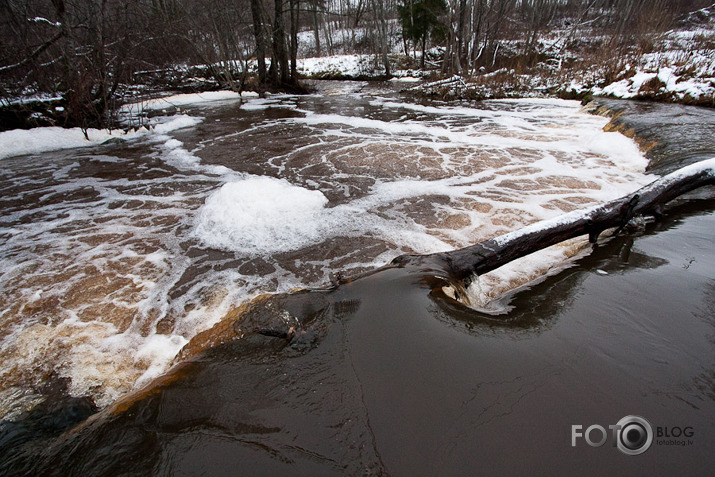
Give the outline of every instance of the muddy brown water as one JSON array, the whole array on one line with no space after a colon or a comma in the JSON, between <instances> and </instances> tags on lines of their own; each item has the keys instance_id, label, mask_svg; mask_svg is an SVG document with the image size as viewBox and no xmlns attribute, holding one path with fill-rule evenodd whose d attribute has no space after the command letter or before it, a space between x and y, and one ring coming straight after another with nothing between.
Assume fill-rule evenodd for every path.
<instances>
[{"instance_id":1,"label":"muddy brown water","mask_svg":"<svg viewBox=\"0 0 715 477\"><path fill-rule=\"evenodd\" d=\"M68 395L59 382L44 401L2 426L0 464L6 475L500 475L607 474L708 475L715 463L711 450L715 437L715 259L712 240L715 224L713 191L700 191L670 206L663 221L638 234L618 237L600 244L575 265L511 296L509 310L497 316L466 308L432 291L436 270L386 267L334 288L265 296L227 314L221 325L194 338L197 348L222 343L192 355L143 389L128 393L97 413L93 399ZM644 454L630 457L614 447L610 437L602 447L592 447L581 437L572 446L573 426L612 425L630 414L647 418L657 436ZM622 114L619 119L637 129L643 118L638 108L652 108L643 137L659 144L659 154L667 155L667 143L678 143L672 161L688 162L699 154L686 151L681 161L682 129L654 126L673 106L621 103L637 112ZM232 255L195 247L191 253L215 254L212 268L244 266ZM712 138L693 129L690 137L704 155L715 154ZM291 340L255 334L256 327L286 330L292 326L298 330ZM201 270L173 288L178 297L208 272ZM690 112L715 123L711 110L673 108ZM376 239L377 255L390 246ZM178 228L168 217L159 227ZM355 186L357 196L370 192ZM253 262L258 274L265 266ZM158 161L155 170L168 168Z\"/></svg>"}]
</instances>

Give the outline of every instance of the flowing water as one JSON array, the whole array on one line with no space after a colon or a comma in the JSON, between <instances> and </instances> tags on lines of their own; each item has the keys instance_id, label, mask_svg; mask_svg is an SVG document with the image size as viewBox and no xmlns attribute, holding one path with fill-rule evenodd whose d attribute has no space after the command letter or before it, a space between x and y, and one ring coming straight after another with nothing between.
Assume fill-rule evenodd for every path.
<instances>
[{"instance_id":1,"label":"flowing water","mask_svg":"<svg viewBox=\"0 0 715 477\"><path fill-rule=\"evenodd\" d=\"M153 133L129 142L5 159L0 178L0 275L0 410L8 423L26 421L27 414L73 398L77 420L164 373L190 339L245 309L240 306L260 294L328 286L382 265L401 254L437 252L464 246L555 215L624 195L655 179L635 143L618 132L603 132L608 119L580 111L579 103L555 100L492 101L469 105L418 104L362 83L330 83L318 95L213 102L186 106L189 128ZM614 242L590 256L583 240L549 249L475 281L472 300L479 312L428 299L422 286L399 270L387 270L320 295L300 293L275 306L279 324L301 326L315 322L318 330L286 350L250 340L213 358L218 365L191 364L187 383L144 406L158 429L188 429L188 423L220 431L198 447L186 443L148 444L142 470L167 468L190 473L225 451L254 462L253 472L319 472L343 468L343 473L430 472L420 464L437 437L440 468L456 470L472 428L493 429L524 397L545 386L555 386L554 397L569 396L563 388L583 367L545 363L532 356L544 344L576 353L577 361L619 362L612 349L582 348L565 342L586 339L574 326L604 310L587 295L582 303L578 274L563 272L537 286L532 280L576 264L606 276L622 273L613 255L628 254L627 264L648 270L663 266L662 259L631 251L633 243ZM682 269L699 275L692 305L704 313L688 333L712 335L712 215L705 215L681 241L694 244ZM694 368L696 392L685 401L712 416L712 359L702 358ZM658 342L652 329L622 329L618 321L606 320L603 331L617 341L621 333ZM296 403L262 419L276 426L250 427L263 397L269 403ZM489 366L476 381L469 370L479 358L491 363L497 353L505 364ZM715 153L711 135L689 135L702 154ZM583 310L580 319L552 318L573 301ZM309 414L320 423L306 443L288 444L304 437ZM650 136L660 155L676 157L663 146L674 139ZM101 436L124 435L125 425L111 422ZM624 291L614 280L600 290L603 297ZM715 124L711 110L683 109L702 115L700 123ZM686 362L680 343L671 347L677 367ZM498 299L531 282L533 289L517 293L511 303ZM227 402L241 406L240 415L222 416ZM567 414L574 419L612 417L585 412ZM591 370L588 380L605 387L608 380ZM620 317L635 312L612 298ZM548 332L553 323L566 322L571 331ZM699 343L693 346L712 358L712 345ZM267 443L254 436L277 435L279 441ZM118 457L95 474L107 473L122 457ZM642 309L651 301L647 295L635 298ZM264 447L277 467L258 456ZM215 473L225 473L234 465L224 461ZM306 416L291 418L291 406ZM237 436L242 451L228 445ZM522 367L523 375L513 375L512 366ZM646 367L646 380L657 380ZM519 414L537 411L528 405ZM649 286L663 288L653 277ZM427 426L415 434L418 421Z\"/></svg>"}]
</instances>

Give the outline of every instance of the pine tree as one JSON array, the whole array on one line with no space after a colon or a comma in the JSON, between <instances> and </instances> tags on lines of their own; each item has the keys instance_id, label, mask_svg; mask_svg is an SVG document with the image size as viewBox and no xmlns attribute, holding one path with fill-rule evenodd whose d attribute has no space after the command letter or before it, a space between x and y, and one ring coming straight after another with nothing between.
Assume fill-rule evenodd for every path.
<instances>
[{"instance_id":1,"label":"pine tree","mask_svg":"<svg viewBox=\"0 0 715 477\"><path fill-rule=\"evenodd\" d=\"M444 35L444 27L439 17L448 11L445 0L402 0L402 4L397 6L402 28L402 34L404 38L411 41L416 45L420 45L422 50L421 67L424 68L425 64L425 59L426 41L429 36L433 38Z\"/></svg>"}]
</instances>

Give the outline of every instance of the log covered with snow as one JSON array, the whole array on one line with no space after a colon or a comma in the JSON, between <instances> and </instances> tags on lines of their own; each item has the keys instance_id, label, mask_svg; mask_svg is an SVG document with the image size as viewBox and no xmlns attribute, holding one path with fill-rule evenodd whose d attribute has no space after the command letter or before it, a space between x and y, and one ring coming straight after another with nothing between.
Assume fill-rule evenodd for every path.
<instances>
[{"instance_id":1,"label":"log covered with snow","mask_svg":"<svg viewBox=\"0 0 715 477\"><path fill-rule=\"evenodd\" d=\"M655 181L631 194L600 205L575 211L547 220L535 223L518 230L457 250L421 256L406 255L396 258L392 263L396 265L417 264L429 264L447 272L450 278L467 282L474 276L484 274L514 260L569 239L588 234L590 242L595 243L601 233L608 229L616 228L616 234L633 218L639 216L660 216L663 205L681 195L700 187L708 185L715 185L715 157L682 168Z\"/></svg>"}]
</instances>

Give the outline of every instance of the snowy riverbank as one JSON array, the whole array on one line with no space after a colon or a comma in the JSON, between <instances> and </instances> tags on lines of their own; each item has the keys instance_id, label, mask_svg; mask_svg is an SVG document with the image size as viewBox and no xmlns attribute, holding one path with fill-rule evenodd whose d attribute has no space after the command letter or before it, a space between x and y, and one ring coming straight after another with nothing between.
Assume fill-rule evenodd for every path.
<instances>
[{"instance_id":1,"label":"snowy riverbank","mask_svg":"<svg viewBox=\"0 0 715 477\"><path fill-rule=\"evenodd\" d=\"M394 81L411 81L421 78L425 80L422 84L406 88L406 92L445 100L469 99L474 100L525 97L559 97L569 99L580 99L591 96L602 96L624 99L643 99L715 107L715 5L693 13L682 21L679 27L653 36L652 45L646 50L634 47L618 52L609 50L607 40L587 30L579 32L578 46L567 48L563 41L569 32L557 30L539 40L536 53L542 59L529 67L503 67L483 68L458 75L445 77L432 60L433 69L408 68L418 64L419 53L411 52L412 57L395 51L392 56L392 75ZM298 61L298 71L305 77L316 79L384 79L386 70L374 55L337 55L329 57L303 59ZM519 63L522 47L518 42L504 42L500 50L501 62ZM439 61L444 52L437 48L427 52L429 59Z\"/></svg>"},{"instance_id":2,"label":"snowy riverbank","mask_svg":"<svg viewBox=\"0 0 715 477\"><path fill-rule=\"evenodd\" d=\"M540 38L533 52L527 54L519 41L502 41L491 67L465 71L458 75L444 74L441 65L445 49L433 48L426 51L426 69L419 69L421 52L393 50L389 55L391 72L387 76L382 59L373 54L337 54L330 56L298 58L296 70L301 78L312 79L391 81L400 85L404 94L447 101L537 97L556 97L564 99L581 99L597 96L625 99L640 99L715 107L715 4L682 18L678 27L663 33L653 35L651 44L645 49L639 45L611 52L608 40L585 27L576 34L570 29L556 29ZM135 73L133 83L121 86L123 92L117 104L141 102L142 111L180 108L185 100L193 102L192 95L198 92L207 100L238 97L239 93L221 91L227 89L213 76L209 65L176 65L169 69ZM67 106L61 97L28 89L21 96L6 98L0 103L0 130L66 125ZM125 131L76 130L72 147L144 134L146 130L136 131L136 127L157 125L151 121L128 125L112 119L107 122ZM24 133L14 133L12 150L0 151L0 157L44 150L42 144L52 141L56 131L48 128L41 134L48 139L38 143ZM251 75L256 73L256 61L243 64L236 60L230 68L238 74L249 73L247 81L231 85L248 93L257 87ZM145 99L178 92L193 91L193 94L174 95L172 102ZM125 104L118 112L120 119L128 111ZM310 47L300 50L306 56L312 52ZM302 39L309 47L309 36L303 35Z\"/></svg>"}]
</instances>

